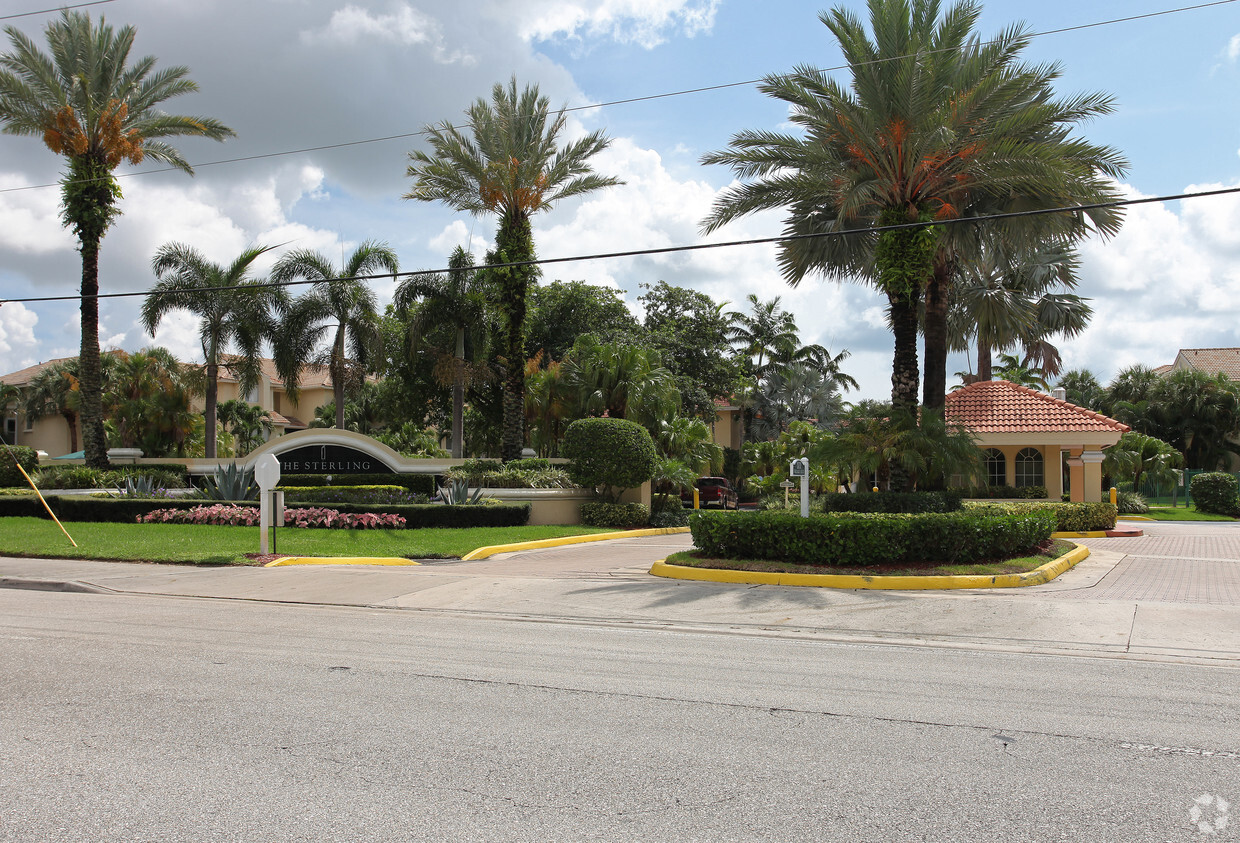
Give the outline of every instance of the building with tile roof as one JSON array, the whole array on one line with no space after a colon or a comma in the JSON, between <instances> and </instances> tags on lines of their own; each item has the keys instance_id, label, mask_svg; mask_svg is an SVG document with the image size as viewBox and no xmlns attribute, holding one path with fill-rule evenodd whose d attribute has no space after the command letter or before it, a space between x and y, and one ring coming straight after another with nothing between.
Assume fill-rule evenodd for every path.
<instances>
[{"instance_id":1,"label":"building with tile roof","mask_svg":"<svg viewBox=\"0 0 1240 843\"><path fill-rule=\"evenodd\" d=\"M962 424L973 433L984 454L988 485L1045 486L1049 500L1058 500L1064 492L1062 464L1067 463L1070 495L1073 501L1102 501L1102 472L1103 450L1117 442L1128 426L1095 412L1049 395L1004 380L976 382L947 395L945 410L947 417Z\"/></svg>"},{"instance_id":2,"label":"building with tile roof","mask_svg":"<svg viewBox=\"0 0 1240 843\"><path fill-rule=\"evenodd\" d=\"M1200 348L1198 349L1180 349L1167 371L1196 370L1211 375L1222 373L1233 381L1240 381L1240 348ZM1166 367L1160 367L1154 371L1161 371Z\"/></svg>"}]
</instances>

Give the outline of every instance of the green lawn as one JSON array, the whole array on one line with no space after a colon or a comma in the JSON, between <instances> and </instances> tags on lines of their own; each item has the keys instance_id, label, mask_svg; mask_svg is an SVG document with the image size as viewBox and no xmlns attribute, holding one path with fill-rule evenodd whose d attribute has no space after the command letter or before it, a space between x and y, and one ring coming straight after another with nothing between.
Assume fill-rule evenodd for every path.
<instances>
[{"instance_id":1,"label":"green lawn","mask_svg":"<svg viewBox=\"0 0 1240 843\"><path fill-rule=\"evenodd\" d=\"M1146 516L1156 521L1234 521L1235 519L1225 516L1208 513L1198 512L1194 505L1186 509L1181 507L1176 508L1151 506Z\"/></svg>"},{"instance_id":2,"label":"green lawn","mask_svg":"<svg viewBox=\"0 0 1240 843\"><path fill-rule=\"evenodd\" d=\"M0 555L203 564L252 564L243 554L259 552L259 528L203 525L143 524L76 522L64 524L79 546L75 549L52 521L34 518L4 518L0 520ZM462 529L432 528L406 530L344 530L280 528L275 536L279 555L298 556L380 556L418 559L460 557L479 547L568 536L610 532L606 529L577 526L529 526Z\"/></svg>"}]
</instances>

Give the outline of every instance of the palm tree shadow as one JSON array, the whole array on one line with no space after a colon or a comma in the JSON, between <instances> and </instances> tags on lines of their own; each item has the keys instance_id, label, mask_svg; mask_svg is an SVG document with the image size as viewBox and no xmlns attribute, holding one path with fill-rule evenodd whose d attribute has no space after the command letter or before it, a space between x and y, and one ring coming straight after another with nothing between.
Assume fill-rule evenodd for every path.
<instances>
[{"instance_id":1,"label":"palm tree shadow","mask_svg":"<svg viewBox=\"0 0 1240 843\"><path fill-rule=\"evenodd\" d=\"M873 590L699 582L657 578L653 576L646 580L628 581L574 590L570 595L644 597L647 601L642 608L653 609L700 604L706 601L727 602L737 609L746 611L788 609L819 610L851 608L861 604L877 604L909 601L914 595L903 592Z\"/></svg>"}]
</instances>

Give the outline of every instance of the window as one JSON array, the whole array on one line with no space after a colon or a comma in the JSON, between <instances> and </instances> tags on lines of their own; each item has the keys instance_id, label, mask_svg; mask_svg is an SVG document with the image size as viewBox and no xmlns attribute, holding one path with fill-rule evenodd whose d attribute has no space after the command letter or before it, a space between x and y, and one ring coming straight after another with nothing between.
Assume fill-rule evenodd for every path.
<instances>
[{"instance_id":1,"label":"window","mask_svg":"<svg viewBox=\"0 0 1240 843\"><path fill-rule=\"evenodd\" d=\"M1045 486L1043 457L1040 451L1034 448L1022 449L1016 456L1015 473L1015 485L1018 487Z\"/></svg>"},{"instance_id":2,"label":"window","mask_svg":"<svg viewBox=\"0 0 1240 843\"><path fill-rule=\"evenodd\" d=\"M985 451L983 456L987 477L987 485L992 486L1002 486L1007 485L1006 458L1000 450L991 448Z\"/></svg>"},{"instance_id":3,"label":"window","mask_svg":"<svg viewBox=\"0 0 1240 843\"><path fill-rule=\"evenodd\" d=\"M4 427L3 438L6 443L11 445L16 444L16 418L12 417L6 417L4 423Z\"/></svg>"}]
</instances>

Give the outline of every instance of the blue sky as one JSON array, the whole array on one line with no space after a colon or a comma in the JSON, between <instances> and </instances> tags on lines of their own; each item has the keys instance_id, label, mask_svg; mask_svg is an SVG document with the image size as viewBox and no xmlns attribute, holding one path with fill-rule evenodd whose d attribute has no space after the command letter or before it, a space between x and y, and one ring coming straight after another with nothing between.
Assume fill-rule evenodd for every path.
<instances>
[{"instance_id":1,"label":"blue sky","mask_svg":"<svg viewBox=\"0 0 1240 843\"><path fill-rule=\"evenodd\" d=\"M170 111L215 115L239 132L227 145L191 140L181 146L191 162L207 162L417 131L429 122L459 119L469 102L509 76L538 84L555 102L574 106L753 79L797 65L837 66L841 56L816 14L830 4L721 0L472 0L451 5L423 0L280 0L256 4L219 0L116 0L92 11L138 28L136 52L189 66L202 91L170 102ZM105 292L144 290L151 284L149 258L165 241L183 241L224 263L252 242L314 248L333 256L371 237L393 244L405 269L440 267L455 244L467 242L480 255L493 235L494 221L460 215L445 207L404 201L406 156L416 137L333 150L199 168L195 178L165 173L124 178L124 214L103 243L102 282ZM1240 2L1034 39L1027 60L1062 64L1061 94L1103 90L1116 96L1117 112L1081 129L1091 140L1117 146L1132 162L1123 189L1145 197L1240 182ZM1170 363L1179 347L1236 346L1240 287L1240 199L1223 198L1133 208L1119 237L1085 245L1081 292L1092 299L1096 319L1084 336L1060 344L1068 367L1090 367L1105 381L1124 365ZM597 166L627 183L537 218L534 230L540 256L550 257L700 242L697 226L731 173L697 164L703 152L721 148L738 129L779 127L787 112L748 86L573 113L573 131L603 128L616 140ZM858 398L889 394L890 344L879 297L867 288L809 280L791 290L780 278L769 246L684 255L580 263L549 270L545 278L579 279L620 288L635 309L638 284L667 280L739 305L747 295L780 296L799 322L804 339L853 352L846 369L862 383ZM0 139L0 300L76 291L79 259L58 219L58 189L25 189L59 179L61 162L34 138ZM0 307L0 369L11 371L41 360L77 353L77 314L72 304L10 304ZM1110 0L1029 2L984 2L983 35L1022 19L1035 32L1175 8L1174 0ZM103 343L133 350L158 341L188 359L201 358L191 317L170 317L153 340L135 325L137 299L103 304ZM773 214L733 224L712 239L729 240L778 233L780 217ZM46 16L10 21L37 38ZM849 0L843 5L864 16L864 2Z\"/></svg>"}]
</instances>

